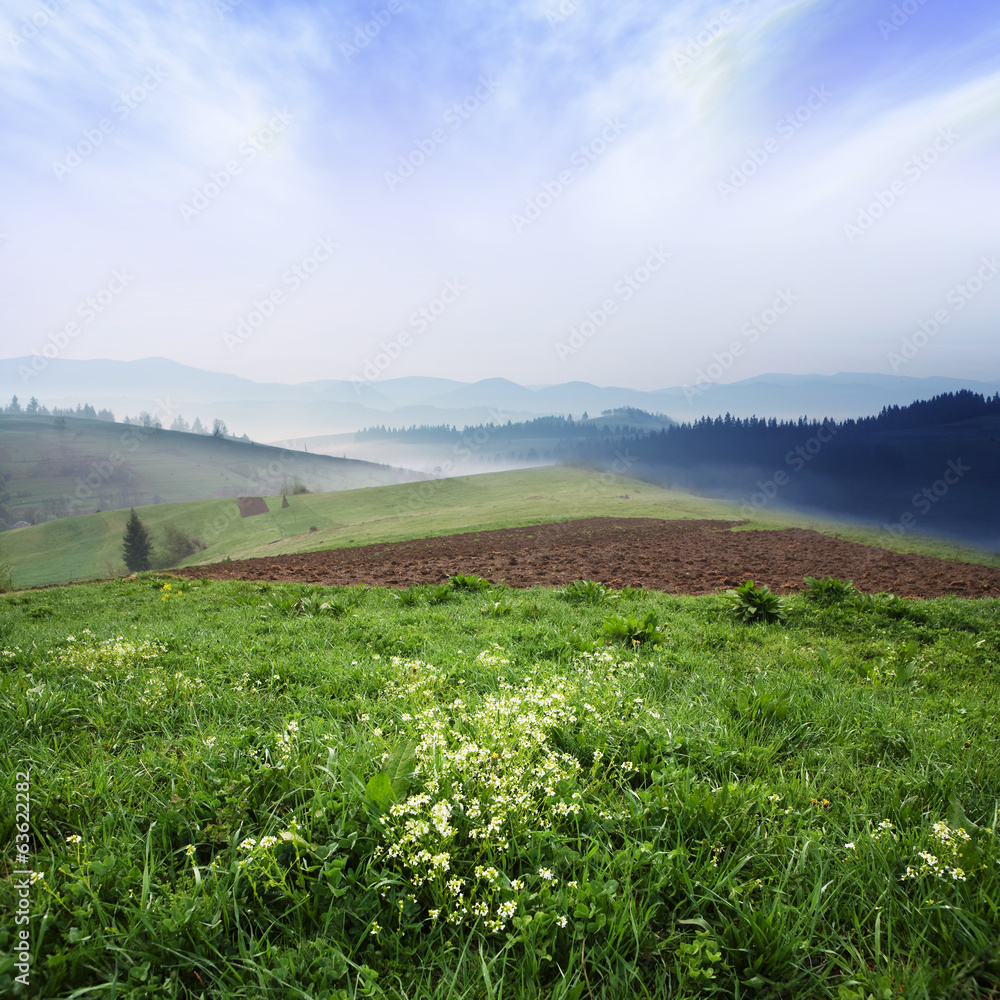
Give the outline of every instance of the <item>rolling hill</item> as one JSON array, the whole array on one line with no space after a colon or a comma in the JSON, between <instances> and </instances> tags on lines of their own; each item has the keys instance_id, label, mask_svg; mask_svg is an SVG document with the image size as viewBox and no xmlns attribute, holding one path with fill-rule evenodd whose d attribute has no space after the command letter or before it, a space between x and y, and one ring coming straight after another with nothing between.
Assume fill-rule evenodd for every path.
<instances>
[{"instance_id":1,"label":"rolling hill","mask_svg":"<svg viewBox=\"0 0 1000 1000\"><path fill-rule=\"evenodd\" d=\"M0 474L7 475L8 521L25 520L29 522L133 506L233 496L289 493L303 489L324 492L413 481L426 478L418 473L357 460L332 457L224 438L80 418L0 414Z\"/></svg>"},{"instance_id":2,"label":"rolling hill","mask_svg":"<svg viewBox=\"0 0 1000 1000\"><path fill-rule=\"evenodd\" d=\"M140 507L136 509L159 547L169 526L197 539L204 547L178 563L185 566L218 561L423 538L479 529L515 527L605 515L673 519L741 519L739 506L625 478L576 468L547 467L320 494L312 493L288 497L289 507L281 507L281 496L267 496L268 513L242 518L236 501L230 498ZM2 538L16 586L26 587L114 576L124 572L120 551L128 512L120 509L59 520L5 533ZM1000 558L919 536L889 537L870 529L765 509L755 513L747 528L807 527L841 537L898 551L909 551L998 566Z\"/></svg>"}]
</instances>

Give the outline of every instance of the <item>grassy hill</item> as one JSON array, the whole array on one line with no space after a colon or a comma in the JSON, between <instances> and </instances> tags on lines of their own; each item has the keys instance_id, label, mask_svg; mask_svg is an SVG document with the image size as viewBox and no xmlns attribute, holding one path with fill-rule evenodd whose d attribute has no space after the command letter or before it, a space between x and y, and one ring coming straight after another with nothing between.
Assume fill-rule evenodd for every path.
<instances>
[{"instance_id":1,"label":"grassy hill","mask_svg":"<svg viewBox=\"0 0 1000 1000\"><path fill-rule=\"evenodd\" d=\"M9 507L13 520L39 521L47 518L144 505L230 496L291 493L297 483L310 490L325 492L421 479L419 474L361 461L340 459L230 439L88 419L6 414L0 417L0 472L8 474Z\"/></svg>"},{"instance_id":2,"label":"grassy hill","mask_svg":"<svg viewBox=\"0 0 1000 1000\"><path fill-rule=\"evenodd\" d=\"M170 524L206 547L183 560L180 565L418 538L477 529L513 527L593 516L742 519L738 505L582 469L547 467L329 493L290 496L288 508L282 508L280 496L267 497L269 512L242 519L235 499L222 499L136 507L158 543ZM112 576L122 571L121 544L128 512L120 510L67 518L6 533L1 537L17 586L23 587ZM763 508L747 526L760 528L809 527L846 538L899 551L911 551L997 566L1000 558L911 534L892 538L874 530Z\"/></svg>"},{"instance_id":3,"label":"grassy hill","mask_svg":"<svg viewBox=\"0 0 1000 1000\"><path fill-rule=\"evenodd\" d=\"M633 590L576 595L463 581L436 603L412 590L165 580L148 576L0 597L0 740L9 777L0 787L0 835L13 846L0 890L6 953L0 976L5 996L242 1000L253 997L329 1000L583 1000L736 997L752 1000L986 1000L1000 989L997 906L1000 899L1000 750L996 725L1000 600L786 599L783 622L744 624L725 595L686 597Z\"/></svg>"}]
</instances>

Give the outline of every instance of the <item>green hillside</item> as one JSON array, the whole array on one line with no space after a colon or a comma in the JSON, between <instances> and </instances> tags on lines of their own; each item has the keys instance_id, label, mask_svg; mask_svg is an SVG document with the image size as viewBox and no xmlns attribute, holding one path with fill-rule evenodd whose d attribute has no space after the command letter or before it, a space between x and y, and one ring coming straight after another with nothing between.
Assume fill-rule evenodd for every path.
<instances>
[{"instance_id":1,"label":"green hillside","mask_svg":"<svg viewBox=\"0 0 1000 1000\"><path fill-rule=\"evenodd\" d=\"M231 439L82 418L6 414L0 417L0 473L7 475L9 523L22 519L33 523L56 517L144 505L232 496L291 493L297 483L310 490L324 492L416 480L421 475L366 462L335 458Z\"/></svg>"},{"instance_id":2,"label":"green hillside","mask_svg":"<svg viewBox=\"0 0 1000 1000\"><path fill-rule=\"evenodd\" d=\"M729 519L741 520L738 506L628 479L571 468L549 467L331 493L290 496L284 509L281 496L267 497L268 513L242 518L235 499L221 499L140 507L136 509L159 545L169 524L206 547L183 560L181 565L410 539L480 529L510 527L596 516ZM122 573L121 546L128 510L117 510L63 519L5 533L2 539L16 585L22 587L111 576ZM901 551L911 551L996 565L1000 559L939 541L910 536L887 538L877 532L764 508L747 527L810 527L843 537Z\"/></svg>"},{"instance_id":3,"label":"green hillside","mask_svg":"<svg viewBox=\"0 0 1000 1000\"><path fill-rule=\"evenodd\" d=\"M1000 749L996 721L1000 601L797 594L780 600L778 621L747 623L725 594L694 597L637 590L513 589L462 575L452 587L398 589L169 579L153 572L135 578L0 596L0 737L8 778L0 787L8 870L0 885L6 953L0 976L5 996L123 1000L698 1000L989 1000L1000 991Z\"/></svg>"}]
</instances>

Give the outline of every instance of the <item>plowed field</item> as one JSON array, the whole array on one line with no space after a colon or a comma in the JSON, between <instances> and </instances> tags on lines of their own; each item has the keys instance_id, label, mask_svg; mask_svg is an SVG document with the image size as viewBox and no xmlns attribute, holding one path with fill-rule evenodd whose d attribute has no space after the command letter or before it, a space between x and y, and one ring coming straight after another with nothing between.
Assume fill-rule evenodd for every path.
<instances>
[{"instance_id":1,"label":"plowed field","mask_svg":"<svg viewBox=\"0 0 1000 1000\"><path fill-rule=\"evenodd\" d=\"M594 579L616 588L629 585L673 593L706 594L737 586L749 578L783 592L804 589L803 576L848 578L865 593L889 592L908 597L930 597L950 594L967 597L1000 597L1000 569L909 554L900 554L802 529L729 531L738 522L639 518L594 518L532 527L491 530L399 542L232 561L182 569L176 572L194 578L297 581L329 585L365 584L398 587L421 583L438 583L457 573L481 575L493 582L522 587L537 585L561 586L576 579Z\"/></svg>"}]
</instances>

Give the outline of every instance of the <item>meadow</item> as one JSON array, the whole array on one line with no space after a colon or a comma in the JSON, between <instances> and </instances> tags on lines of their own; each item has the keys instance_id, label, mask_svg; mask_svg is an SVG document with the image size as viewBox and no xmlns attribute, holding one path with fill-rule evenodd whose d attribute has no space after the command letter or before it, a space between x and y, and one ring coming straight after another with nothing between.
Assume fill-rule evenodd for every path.
<instances>
[{"instance_id":1,"label":"meadow","mask_svg":"<svg viewBox=\"0 0 1000 1000\"><path fill-rule=\"evenodd\" d=\"M12 996L154 998L433 998L786 997L847 999L993 997L1000 986L1000 754L995 719L1000 602L859 595L831 586L784 599L784 620L745 621L729 596L687 597L587 585L517 591L470 577L404 591L184 580L156 573L101 583L0 596L0 751L4 759L2 840L13 845L0 884L0 987ZM30 813L29 837L17 839L16 795ZM26 939L13 915L29 913Z\"/></svg>"},{"instance_id":2,"label":"meadow","mask_svg":"<svg viewBox=\"0 0 1000 1000\"><path fill-rule=\"evenodd\" d=\"M424 477L372 463L268 446L238 439L151 428L86 418L3 414L0 418L0 470L10 477L5 484L11 518L38 523L50 516L59 518L128 507L208 498L290 493L297 488L331 491L401 482Z\"/></svg>"},{"instance_id":3,"label":"meadow","mask_svg":"<svg viewBox=\"0 0 1000 1000\"><path fill-rule=\"evenodd\" d=\"M179 566L437 536L466 531L526 526L598 516L746 520L745 529L806 527L865 544L987 565L1000 565L1000 556L910 531L895 536L876 528L807 515L770 505L760 507L748 517L740 505L646 483L626 476L570 467L547 467L291 496L285 508L280 495L266 497L269 513L241 519L236 501L231 498L159 504L135 508L159 547L168 528L197 539L201 548L175 564ZM123 509L77 516L4 533L1 543L17 586L26 587L110 577L124 572L122 538L130 511Z\"/></svg>"}]
</instances>

